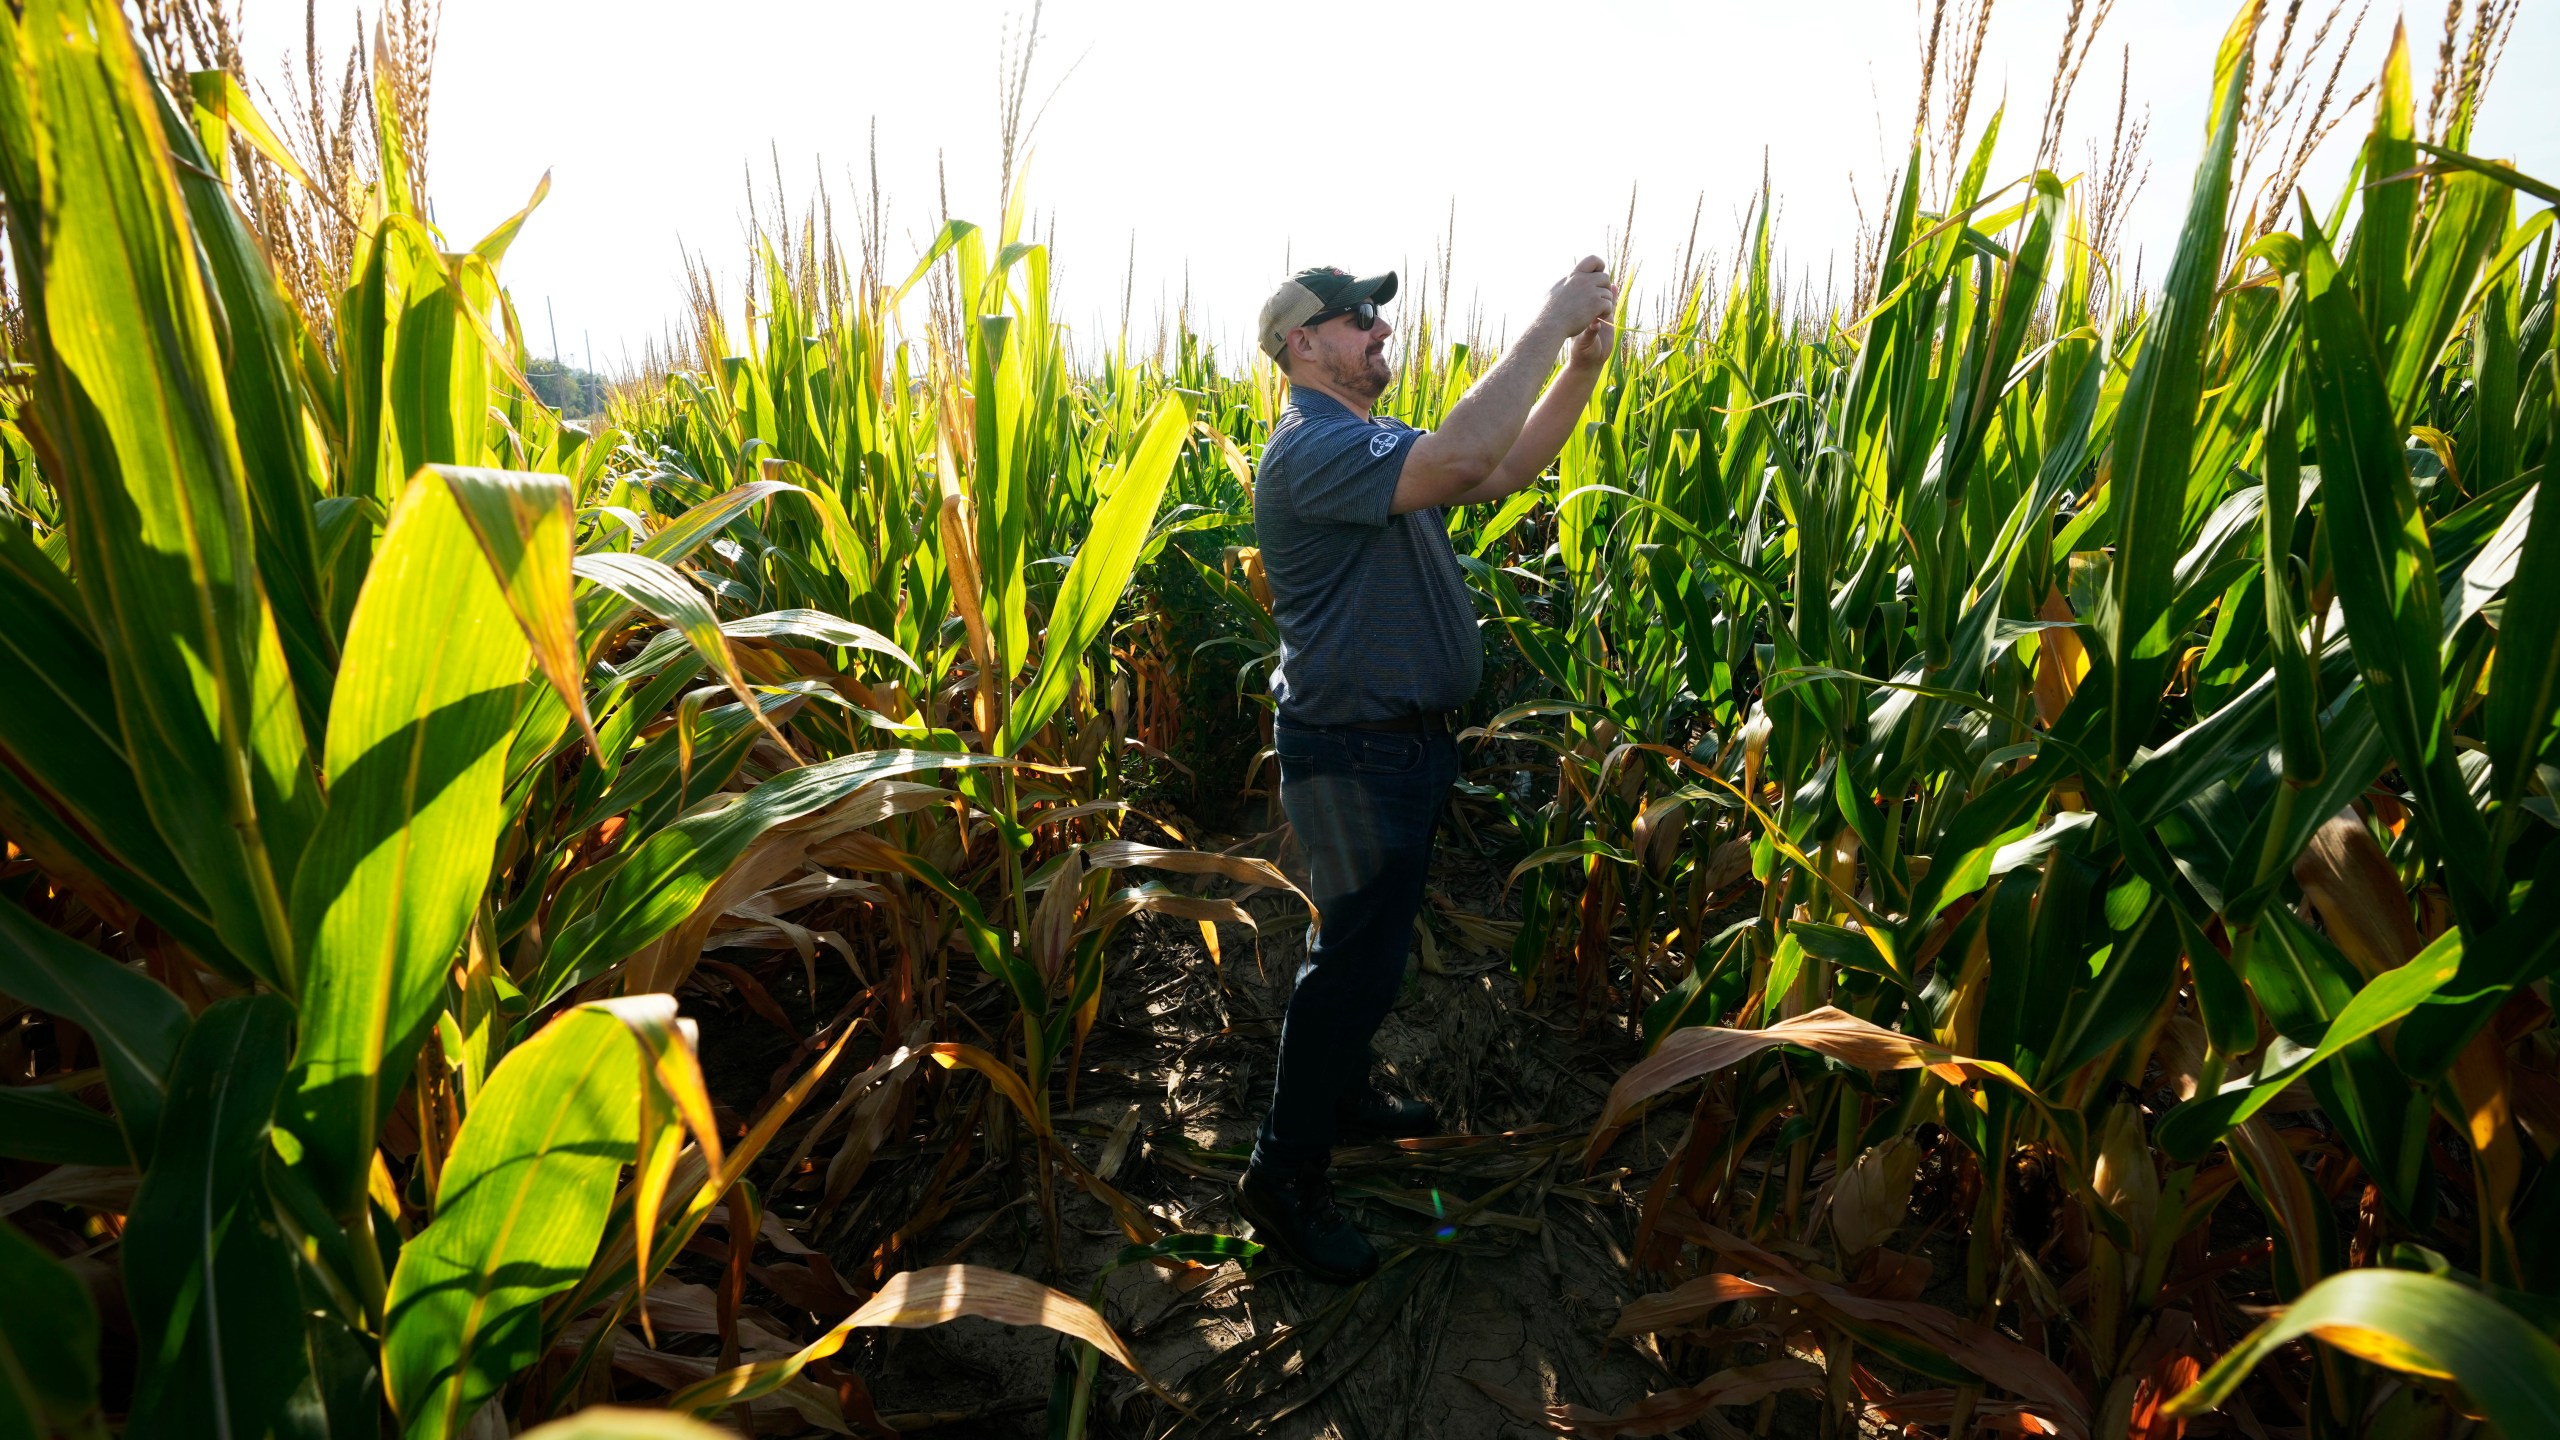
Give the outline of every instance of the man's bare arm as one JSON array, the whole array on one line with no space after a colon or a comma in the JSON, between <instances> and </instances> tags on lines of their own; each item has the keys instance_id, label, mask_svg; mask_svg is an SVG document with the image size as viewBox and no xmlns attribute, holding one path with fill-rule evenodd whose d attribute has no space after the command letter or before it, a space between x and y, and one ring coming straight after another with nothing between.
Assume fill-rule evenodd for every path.
<instances>
[{"instance_id":1,"label":"man's bare arm","mask_svg":"<svg viewBox=\"0 0 2560 1440\"><path fill-rule=\"evenodd\" d=\"M1418 440L1402 471L1390 506L1393 514L1456 503L1494 476L1521 440L1532 404L1559 345L1614 312L1616 293L1597 257L1589 257L1553 289L1539 314L1513 347L1450 411L1440 428Z\"/></svg>"},{"instance_id":2,"label":"man's bare arm","mask_svg":"<svg viewBox=\"0 0 2560 1440\"><path fill-rule=\"evenodd\" d=\"M1531 484L1554 463L1571 437L1605 368L1605 359L1584 359L1585 338L1577 336L1575 353L1531 412L1513 446L1488 477L1449 503L1461 505L1484 503L1501 499ZM1605 331L1605 320L1593 328ZM1606 357L1605 339L1599 354Z\"/></svg>"}]
</instances>

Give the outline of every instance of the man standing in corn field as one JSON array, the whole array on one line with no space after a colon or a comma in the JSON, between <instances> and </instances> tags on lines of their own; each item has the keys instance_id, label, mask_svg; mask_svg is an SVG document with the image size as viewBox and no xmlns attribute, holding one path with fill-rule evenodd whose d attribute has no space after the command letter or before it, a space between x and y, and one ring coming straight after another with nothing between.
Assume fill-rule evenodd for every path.
<instances>
[{"instance_id":1,"label":"man standing in corn field","mask_svg":"<svg viewBox=\"0 0 2560 1440\"><path fill-rule=\"evenodd\" d=\"M1282 284L1261 309L1258 342L1289 379L1292 394L1265 447L1255 479L1256 528L1281 643L1272 679L1283 806L1312 872L1308 892L1320 915L1285 1014L1273 1098L1240 1190L1239 1207L1261 1238L1318 1278L1349 1283L1375 1271L1376 1251L1336 1205L1326 1174L1335 1141L1430 1135L1438 1123L1429 1105L1385 1094L1370 1078L1370 1042L1400 988L1425 885L1434 830L1458 768L1452 718L1479 686L1482 652L1473 607L1446 531L1446 507L1495 501L1531 484L1559 455L1596 385L1612 346L1616 285L1595 256L1557 283L1519 341L1429 433L1372 412L1393 377L1384 350L1391 328L1378 312L1398 288L1393 272L1360 279L1336 268L1305 269ZM1559 348L1571 343L1562 373L1539 397Z\"/></svg>"}]
</instances>

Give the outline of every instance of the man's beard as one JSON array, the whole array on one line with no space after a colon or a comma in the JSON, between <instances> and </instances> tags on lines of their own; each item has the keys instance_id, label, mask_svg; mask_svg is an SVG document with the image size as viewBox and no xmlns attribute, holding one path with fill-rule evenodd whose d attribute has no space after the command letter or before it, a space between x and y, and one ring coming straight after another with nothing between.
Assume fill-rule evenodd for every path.
<instances>
[{"instance_id":1,"label":"man's beard","mask_svg":"<svg viewBox=\"0 0 2560 1440\"><path fill-rule=\"evenodd\" d=\"M1355 361L1329 359L1326 368L1328 379L1336 388L1374 402L1392 382L1392 369L1384 357L1383 350L1372 352L1364 349Z\"/></svg>"}]
</instances>

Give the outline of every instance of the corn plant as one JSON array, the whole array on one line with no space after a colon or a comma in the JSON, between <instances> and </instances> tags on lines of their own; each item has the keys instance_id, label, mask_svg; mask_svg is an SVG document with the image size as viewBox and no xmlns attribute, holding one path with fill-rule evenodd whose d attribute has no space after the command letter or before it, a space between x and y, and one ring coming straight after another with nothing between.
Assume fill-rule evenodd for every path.
<instances>
[{"instance_id":1,"label":"corn plant","mask_svg":"<svg viewBox=\"0 0 2560 1440\"><path fill-rule=\"evenodd\" d=\"M1054 424L1069 393L1036 248L1008 243L994 266L966 225L942 241L982 310L968 358L934 357L934 405L916 406L880 339L892 297L868 296L831 352L770 309L754 353L685 382L700 401L655 449L566 427L534 398L498 269L528 210L461 250L423 220L387 80L375 85L380 162L332 324L299 312L226 185L243 158L301 173L231 76L152 74L113 4L47 0L0 16L7 222L30 342L7 424L12 522L0 536L11 704L0 719L0 818L18 879L0 913L0 992L79 1037L100 1069L0 1091L0 1155L56 1166L11 1196L105 1215L139 1348L115 1410L130 1433L379 1433L386 1415L415 1437L575 1409L684 1246L718 1214L743 1267L762 1202L747 1174L864 1028L892 1038L827 1115L902 1103L924 1062L983 1075L1053 1159L1110 1203L1139 1242L1162 1238L1144 1212L1048 1144L1049 1071L1092 1016L1103 945L1131 913L1241 916L1231 903L1108 879L1131 865L1282 881L1269 867L1111 839L1092 664L1191 428L1180 398L1128 399L1099 427ZM855 885L884 932L864 1004L751 1121L723 1133L675 998L707 947L777 933L815 966L815 939L784 914L818 886ZM1129 1361L1089 1309L1021 1278L960 1266L896 1277L807 1351L722 1365L679 1409L810 1403L801 1373L859 1328L979 1314L1054 1327ZM0 1411L15 1433L96 1433L102 1417L95 1314L47 1248L10 1229L0 1249L11 1290L45 1303L8 1327ZM944 941L955 935L1018 1000L1017 1059L944 1039ZM1074 543L1060 580L1032 606L1034 557ZM830 1204L860 1180L860 1159L827 1169Z\"/></svg>"},{"instance_id":2,"label":"corn plant","mask_svg":"<svg viewBox=\"0 0 2560 1440\"><path fill-rule=\"evenodd\" d=\"M1554 689L1488 727L1547 745L1558 775L1527 858L1520 968L1622 995L1651 1049L1610 1096L1590 1154L1679 1087L1709 1075L1645 1204L1639 1261L1677 1284L1628 1308L1618 1333L1692 1338L1708 1378L1638 1407L1650 1424L1806 1387L1845 1425L1851 1410L1955 1432L2025 1414L2064 1433L2165 1433L2294 1334L2467 1390L2509 1426L2554 1414L2560 1353L2500 1302L2539 1317L2549 1129L2519 1116L2509 1066L2547 1053L2539 983L2559 962L2548 765L2560 651L2534 587L2560 573L2560 528L2535 501L2551 444L2550 263L2551 187L2413 133L2405 39L2390 50L2354 185L2257 240L2231 233L2232 172L2259 9L2236 19L2214 70L2215 108L2174 261L2157 296L2093 313L2085 216L2058 174L1989 186L1995 114L1942 208L1923 208L1915 147L1866 313L1793 337L1770 308L1765 230L1712 332L1694 301L1653 348L1622 356L1559 480L1557 545L1533 572L1484 571L1494 610ZM2239 1318L2203 1281L2242 1257L2209 1249L2216 1211L2246 1203L2265 1224L2278 1300L2300 1305L2178 1399ZM1887 1247L1925 1166L1964 1241L1962 1313L1918 1302L1929 1262ZM2328 1354L2285 1387L2314 1433L2349 1433L2390 1388ZM2462 1252L2420 1311L2349 1268ZM1758 913L1705 933L1756 876ZM1872 1359L1920 1383L1897 1394L1858 1368ZM2333 1205L2362 1192L2363 1227L2341 1235ZM2445 1411L2402 1391L2396 1424ZM1751 1156L1770 1156L1765 1184L1738 1183ZM2472 1339L2424 1338L2434 1314Z\"/></svg>"}]
</instances>

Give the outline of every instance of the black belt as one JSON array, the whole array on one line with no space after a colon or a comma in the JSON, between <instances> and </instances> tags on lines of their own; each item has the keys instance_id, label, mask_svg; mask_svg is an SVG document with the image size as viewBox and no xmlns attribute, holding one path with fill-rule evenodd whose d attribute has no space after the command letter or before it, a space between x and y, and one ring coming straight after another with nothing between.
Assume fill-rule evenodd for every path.
<instances>
[{"instance_id":1,"label":"black belt","mask_svg":"<svg viewBox=\"0 0 2560 1440\"><path fill-rule=\"evenodd\" d=\"M1414 732L1431 733L1447 733L1455 729L1455 716L1453 711L1437 710L1372 721L1357 722L1343 728L1406 733Z\"/></svg>"}]
</instances>

